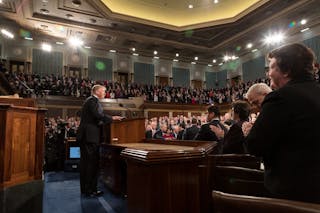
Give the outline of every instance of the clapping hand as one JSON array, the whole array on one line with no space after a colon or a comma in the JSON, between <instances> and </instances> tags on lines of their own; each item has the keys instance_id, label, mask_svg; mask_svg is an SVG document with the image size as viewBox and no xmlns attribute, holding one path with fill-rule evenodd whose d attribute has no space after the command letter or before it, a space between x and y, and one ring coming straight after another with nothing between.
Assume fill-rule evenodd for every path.
<instances>
[{"instance_id":1,"label":"clapping hand","mask_svg":"<svg viewBox=\"0 0 320 213\"><path fill-rule=\"evenodd\" d=\"M211 132L212 131L213 131L217 137L219 139L224 138L224 130L222 130L220 126L210 125Z\"/></svg>"},{"instance_id":2,"label":"clapping hand","mask_svg":"<svg viewBox=\"0 0 320 213\"><path fill-rule=\"evenodd\" d=\"M125 118L121 116L112 116L112 119L115 120L119 120L119 121Z\"/></svg>"},{"instance_id":3,"label":"clapping hand","mask_svg":"<svg viewBox=\"0 0 320 213\"><path fill-rule=\"evenodd\" d=\"M251 129L253 125L251 122L244 122L242 125L242 130L245 137L249 134Z\"/></svg>"}]
</instances>

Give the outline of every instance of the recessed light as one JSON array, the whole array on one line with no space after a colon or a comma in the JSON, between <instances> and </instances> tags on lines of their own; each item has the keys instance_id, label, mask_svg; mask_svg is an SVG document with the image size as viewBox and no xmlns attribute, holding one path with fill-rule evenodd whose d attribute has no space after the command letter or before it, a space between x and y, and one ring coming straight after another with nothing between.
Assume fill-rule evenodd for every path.
<instances>
[{"instance_id":1,"label":"recessed light","mask_svg":"<svg viewBox=\"0 0 320 213\"><path fill-rule=\"evenodd\" d=\"M14 35L12 33L5 29L1 29L1 33L7 37L13 39L14 37Z\"/></svg>"},{"instance_id":2,"label":"recessed light","mask_svg":"<svg viewBox=\"0 0 320 213\"><path fill-rule=\"evenodd\" d=\"M196 62L191 62L191 64L196 64Z\"/></svg>"},{"instance_id":3,"label":"recessed light","mask_svg":"<svg viewBox=\"0 0 320 213\"><path fill-rule=\"evenodd\" d=\"M52 46L51 45L47 43L43 43L42 46L42 50L49 52L51 52L52 48Z\"/></svg>"},{"instance_id":4,"label":"recessed light","mask_svg":"<svg viewBox=\"0 0 320 213\"><path fill-rule=\"evenodd\" d=\"M216 59L213 59L212 62L215 63L217 62Z\"/></svg>"},{"instance_id":5,"label":"recessed light","mask_svg":"<svg viewBox=\"0 0 320 213\"><path fill-rule=\"evenodd\" d=\"M179 57L179 53L174 54L177 56L175 57Z\"/></svg>"},{"instance_id":6,"label":"recessed light","mask_svg":"<svg viewBox=\"0 0 320 213\"><path fill-rule=\"evenodd\" d=\"M300 22L301 25L303 25L307 23L307 20L306 19L302 19Z\"/></svg>"},{"instance_id":7,"label":"recessed light","mask_svg":"<svg viewBox=\"0 0 320 213\"><path fill-rule=\"evenodd\" d=\"M197 55L194 59L195 60L197 61L198 59Z\"/></svg>"},{"instance_id":8,"label":"recessed light","mask_svg":"<svg viewBox=\"0 0 320 213\"><path fill-rule=\"evenodd\" d=\"M159 57L157 56L152 57L155 59L159 59Z\"/></svg>"},{"instance_id":9,"label":"recessed light","mask_svg":"<svg viewBox=\"0 0 320 213\"><path fill-rule=\"evenodd\" d=\"M56 44L61 45L65 44L62 42L56 42Z\"/></svg>"},{"instance_id":10,"label":"recessed light","mask_svg":"<svg viewBox=\"0 0 320 213\"><path fill-rule=\"evenodd\" d=\"M219 3L219 0L214 0L215 5L216 4Z\"/></svg>"},{"instance_id":11,"label":"recessed light","mask_svg":"<svg viewBox=\"0 0 320 213\"><path fill-rule=\"evenodd\" d=\"M305 28L300 31L300 32L304 32L309 30L311 28Z\"/></svg>"},{"instance_id":12,"label":"recessed light","mask_svg":"<svg viewBox=\"0 0 320 213\"><path fill-rule=\"evenodd\" d=\"M116 50L111 49L110 51L109 49L109 52L116 53Z\"/></svg>"},{"instance_id":13,"label":"recessed light","mask_svg":"<svg viewBox=\"0 0 320 213\"><path fill-rule=\"evenodd\" d=\"M187 6L189 7L187 8L192 9L193 7L193 5L191 4Z\"/></svg>"},{"instance_id":14,"label":"recessed light","mask_svg":"<svg viewBox=\"0 0 320 213\"><path fill-rule=\"evenodd\" d=\"M140 55L138 53L134 53L131 55L138 56Z\"/></svg>"},{"instance_id":15,"label":"recessed light","mask_svg":"<svg viewBox=\"0 0 320 213\"><path fill-rule=\"evenodd\" d=\"M252 52L254 52L258 51L258 49L253 49Z\"/></svg>"},{"instance_id":16,"label":"recessed light","mask_svg":"<svg viewBox=\"0 0 320 213\"><path fill-rule=\"evenodd\" d=\"M180 60L176 59L173 59L174 62L178 62Z\"/></svg>"},{"instance_id":17,"label":"recessed light","mask_svg":"<svg viewBox=\"0 0 320 213\"><path fill-rule=\"evenodd\" d=\"M24 39L29 40L33 40L33 38L31 37L24 37Z\"/></svg>"},{"instance_id":18,"label":"recessed light","mask_svg":"<svg viewBox=\"0 0 320 213\"><path fill-rule=\"evenodd\" d=\"M158 53L156 50L152 53L155 55L159 54Z\"/></svg>"},{"instance_id":19,"label":"recessed light","mask_svg":"<svg viewBox=\"0 0 320 213\"><path fill-rule=\"evenodd\" d=\"M134 52L137 50L134 48L130 49Z\"/></svg>"},{"instance_id":20,"label":"recessed light","mask_svg":"<svg viewBox=\"0 0 320 213\"><path fill-rule=\"evenodd\" d=\"M222 61L219 65L220 66L224 65L223 64Z\"/></svg>"},{"instance_id":21,"label":"recessed light","mask_svg":"<svg viewBox=\"0 0 320 213\"><path fill-rule=\"evenodd\" d=\"M209 68L210 67L214 66L212 64L208 64Z\"/></svg>"},{"instance_id":22,"label":"recessed light","mask_svg":"<svg viewBox=\"0 0 320 213\"><path fill-rule=\"evenodd\" d=\"M92 49L91 48L90 46L84 46L84 48L88 49Z\"/></svg>"},{"instance_id":23,"label":"recessed light","mask_svg":"<svg viewBox=\"0 0 320 213\"><path fill-rule=\"evenodd\" d=\"M69 19L73 19L74 16L71 14L66 14L66 17Z\"/></svg>"},{"instance_id":24,"label":"recessed light","mask_svg":"<svg viewBox=\"0 0 320 213\"><path fill-rule=\"evenodd\" d=\"M76 37L71 37L69 40L70 44L73 46L79 46L83 45L84 42L80 39Z\"/></svg>"},{"instance_id":25,"label":"recessed light","mask_svg":"<svg viewBox=\"0 0 320 213\"><path fill-rule=\"evenodd\" d=\"M253 47L253 44L251 43L249 43L245 46L249 49Z\"/></svg>"},{"instance_id":26,"label":"recessed light","mask_svg":"<svg viewBox=\"0 0 320 213\"><path fill-rule=\"evenodd\" d=\"M72 0L72 4L77 7L81 6L81 1L79 0Z\"/></svg>"}]
</instances>

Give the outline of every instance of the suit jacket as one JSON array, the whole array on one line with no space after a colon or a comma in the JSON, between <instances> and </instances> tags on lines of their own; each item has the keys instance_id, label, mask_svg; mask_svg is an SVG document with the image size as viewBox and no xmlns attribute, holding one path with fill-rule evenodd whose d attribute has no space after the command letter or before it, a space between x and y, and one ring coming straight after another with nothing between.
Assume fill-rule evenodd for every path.
<instances>
[{"instance_id":1,"label":"suit jacket","mask_svg":"<svg viewBox=\"0 0 320 213\"><path fill-rule=\"evenodd\" d=\"M152 139L152 130L147 130L149 131L145 131L145 138L148 139Z\"/></svg>"},{"instance_id":2,"label":"suit jacket","mask_svg":"<svg viewBox=\"0 0 320 213\"><path fill-rule=\"evenodd\" d=\"M199 129L197 125L192 125L192 126L185 129L183 136L183 140L194 140L194 139L198 133L199 131Z\"/></svg>"},{"instance_id":3,"label":"suit jacket","mask_svg":"<svg viewBox=\"0 0 320 213\"><path fill-rule=\"evenodd\" d=\"M225 136L223 140L223 149L222 153L225 154L242 154L246 153L246 148L244 144L245 139L242 131L242 127L243 121L239 121L231 126L228 132Z\"/></svg>"},{"instance_id":4,"label":"suit jacket","mask_svg":"<svg viewBox=\"0 0 320 213\"><path fill-rule=\"evenodd\" d=\"M160 129L156 131L153 137L155 139L164 139L162 130Z\"/></svg>"},{"instance_id":5,"label":"suit jacket","mask_svg":"<svg viewBox=\"0 0 320 213\"><path fill-rule=\"evenodd\" d=\"M91 96L86 99L82 108L81 115L81 120L78 131L77 132L77 140L83 143L99 143L100 141L100 129L103 123L104 124L112 123L112 117L103 113L103 109L100 102L99 102L98 98L94 97L95 96Z\"/></svg>"},{"instance_id":6,"label":"suit jacket","mask_svg":"<svg viewBox=\"0 0 320 213\"><path fill-rule=\"evenodd\" d=\"M221 127L225 132L227 132L226 128L224 126L219 120L215 119L214 119L208 123L202 125L196 137L195 136L195 140L208 141L219 141L219 140L213 131L211 130L210 125L213 125Z\"/></svg>"},{"instance_id":7,"label":"suit jacket","mask_svg":"<svg viewBox=\"0 0 320 213\"><path fill-rule=\"evenodd\" d=\"M289 199L316 202L320 203L320 134L318 126L320 118L320 85L309 77L297 81L290 81L283 87L267 95L262 105L262 110L248 136L247 140L249 152L257 156L262 156L265 167L265 184L267 189L278 197Z\"/></svg>"}]
</instances>

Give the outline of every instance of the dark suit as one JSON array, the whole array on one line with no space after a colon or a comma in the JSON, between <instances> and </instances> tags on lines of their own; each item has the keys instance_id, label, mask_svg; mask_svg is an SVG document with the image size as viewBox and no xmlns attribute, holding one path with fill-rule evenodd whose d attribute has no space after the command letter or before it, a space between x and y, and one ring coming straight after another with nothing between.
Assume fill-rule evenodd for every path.
<instances>
[{"instance_id":1,"label":"dark suit","mask_svg":"<svg viewBox=\"0 0 320 213\"><path fill-rule=\"evenodd\" d=\"M199 129L197 125L191 125L193 126L186 128L188 129L185 129L183 136L183 140L193 140L198 133L199 131Z\"/></svg>"},{"instance_id":2,"label":"dark suit","mask_svg":"<svg viewBox=\"0 0 320 213\"><path fill-rule=\"evenodd\" d=\"M153 139L164 139L162 130L160 129L156 131L153 137Z\"/></svg>"},{"instance_id":3,"label":"dark suit","mask_svg":"<svg viewBox=\"0 0 320 213\"><path fill-rule=\"evenodd\" d=\"M145 131L145 138L148 139L152 139L152 130L149 130Z\"/></svg>"},{"instance_id":4,"label":"dark suit","mask_svg":"<svg viewBox=\"0 0 320 213\"><path fill-rule=\"evenodd\" d=\"M299 81L291 81L281 88L267 95L262 105L262 109L250 133L247 138L249 152L257 156L262 156L264 161L265 169L265 186L275 197L312 202L320 203L320 134L318 126L320 119L320 85L310 78L306 78Z\"/></svg>"},{"instance_id":5,"label":"dark suit","mask_svg":"<svg viewBox=\"0 0 320 213\"><path fill-rule=\"evenodd\" d=\"M222 153L225 154L242 154L246 153L246 148L244 144L245 139L242 131L242 127L243 121L239 121L231 126L228 132L225 136L223 140L223 149Z\"/></svg>"},{"instance_id":6,"label":"dark suit","mask_svg":"<svg viewBox=\"0 0 320 213\"><path fill-rule=\"evenodd\" d=\"M81 122L77 134L77 139L80 143L81 154L80 165L80 177L81 193L90 194L97 191L97 184L99 165L99 153L100 133L100 129L103 124L112 123L112 117L104 114L103 109L97 97L91 96L84 102L81 113Z\"/></svg>"},{"instance_id":7,"label":"dark suit","mask_svg":"<svg viewBox=\"0 0 320 213\"><path fill-rule=\"evenodd\" d=\"M208 123L202 125L196 137L195 136L195 140L206 141L214 141L218 142L216 147L215 148L214 152L215 154L223 152L222 151L222 141L218 139L215 133L211 130L210 125L214 125L219 127L224 130L225 134L227 131L227 130L225 126L218 120L217 119L213 119Z\"/></svg>"}]
</instances>

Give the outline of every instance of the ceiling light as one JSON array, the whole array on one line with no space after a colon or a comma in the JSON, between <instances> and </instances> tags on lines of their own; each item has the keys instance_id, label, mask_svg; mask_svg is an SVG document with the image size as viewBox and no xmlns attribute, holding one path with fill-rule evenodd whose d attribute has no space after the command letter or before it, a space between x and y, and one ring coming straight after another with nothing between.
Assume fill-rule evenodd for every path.
<instances>
[{"instance_id":1,"label":"ceiling light","mask_svg":"<svg viewBox=\"0 0 320 213\"><path fill-rule=\"evenodd\" d=\"M1 29L1 33L7 37L13 39L14 37L14 35L12 33L5 29Z\"/></svg>"},{"instance_id":2,"label":"ceiling light","mask_svg":"<svg viewBox=\"0 0 320 213\"><path fill-rule=\"evenodd\" d=\"M88 49L92 49L91 48L90 46L84 46L84 48Z\"/></svg>"},{"instance_id":3,"label":"ceiling light","mask_svg":"<svg viewBox=\"0 0 320 213\"><path fill-rule=\"evenodd\" d=\"M253 49L252 52L254 52L258 51L258 49Z\"/></svg>"},{"instance_id":4,"label":"ceiling light","mask_svg":"<svg viewBox=\"0 0 320 213\"><path fill-rule=\"evenodd\" d=\"M300 32L304 32L309 30L311 28L305 28L300 31Z\"/></svg>"},{"instance_id":5,"label":"ceiling light","mask_svg":"<svg viewBox=\"0 0 320 213\"><path fill-rule=\"evenodd\" d=\"M227 61L231 59L231 57L230 57L226 55L223 57L224 61Z\"/></svg>"},{"instance_id":6,"label":"ceiling light","mask_svg":"<svg viewBox=\"0 0 320 213\"><path fill-rule=\"evenodd\" d=\"M159 54L158 53L156 50L152 53L155 55Z\"/></svg>"},{"instance_id":7,"label":"ceiling light","mask_svg":"<svg viewBox=\"0 0 320 213\"><path fill-rule=\"evenodd\" d=\"M213 59L212 62L215 63L216 63L216 59Z\"/></svg>"},{"instance_id":8,"label":"ceiling light","mask_svg":"<svg viewBox=\"0 0 320 213\"><path fill-rule=\"evenodd\" d=\"M31 37L24 37L24 39L29 40L33 40L33 38Z\"/></svg>"},{"instance_id":9,"label":"ceiling light","mask_svg":"<svg viewBox=\"0 0 320 213\"><path fill-rule=\"evenodd\" d=\"M191 64L196 64L196 62L191 62Z\"/></svg>"},{"instance_id":10,"label":"ceiling light","mask_svg":"<svg viewBox=\"0 0 320 213\"><path fill-rule=\"evenodd\" d=\"M137 50L134 48L130 49L134 52Z\"/></svg>"},{"instance_id":11,"label":"ceiling light","mask_svg":"<svg viewBox=\"0 0 320 213\"><path fill-rule=\"evenodd\" d=\"M79 46L83 45L84 42L80 39L76 37L71 37L69 40L70 44L73 46Z\"/></svg>"},{"instance_id":12,"label":"ceiling light","mask_svg":"<svg viewBox=\"0 0 320 213\"><path fill-rule=\"evenodd\" d=\"M187 8L192 9L193 7L193 5L191 4L187 6L189 7Z\"/></svg>"},{"instance_id":13,"label":"ceiling light","mask_svg":"<svg viewBox=\"0 0 320 213\"><path fill-rule=\"evenodd\" d=\"M222 61L219 65L219 66L223 65Z\"/></svg>"},{"instance_id":14,"label":"ceiling light","mask_svg":"<svg viewBox=\"0 0 320 213\"><path fill-rule=\"evenodd\" d=\"M3 2L4 1L0 0L1 5Z\"/></svg>"},{"instance_id":15,"label":"ceiling light","mask_svg":"<svg viewBox=\"0 0 320 213\"><path fill-rule=\"evenodd\" d=\"M52 46L50 44L44 43L42 45L42 50L49 52L51 52L52 48Z\"/></svg>"},{"instance_id":16,"label":"ceiling light","mask_svg":"<svg viewBox=\"0 0 320 213\"><path fill-rule=\"evenodd\" d=\"M179 57L179 53L174 54L177 56L175 57Z\"/></svg>"},{"instance_id":17,"label":"ceiling light","mask_svg":"<svg viewBox=\"0 0 320 213\"><path fill-rule=\"evenodd\" d=\"M138 53L134 53L131 55L138 56L140 55Z\"/></svg>"},{"instance_id":18,"label":"ceiling light","mask_svg":"<svg viewBox=\"0 0 320 213\"><path fill-rule=\"evenodd\" d=\"M249 43L245 46L249 49L253 47L253 44L251 43Z\"/></svg>"},{"instance_id":19,"label":"ceiling light","mask_svg":"<svg viewBox=\"0 0 320 213\"><path fill-rule=\"evenodd\" d=\"M61 45L65 44L62 42L56 42L56 44Z\"/></svg>"},{"instance_id":20,"label":"ceiling light","mask_svg":"<svg viewBox=\"0 0 320 213\"><path fill-rule=\"evenodd\" d=\"M219 0L214 0L215 5L216 4L219 3Z\"/></svg>"},{"instance_id":21,"label":"ceiling light","mask_svg":"<svg viewBox=\"0 0 320 213\"><path fill-rule=\"evenodd\" d=\"M276 33L266 36L264 42L267 44L274 44L282 42L284 39L284 35L281 33Z\"/></svg>"},{"instance_id":22,"label":"ceiling light","mask_svg":"<svg viewBox=\"0 0 320 213\"><path fill-rule=\"evenodd\" d=\"M109 52L114 53L118 52L117 51L112 49L110 50L109 51Z\"/></svg>"},{"instance_id":23,"label":"ceiling light","mask_svg":"<svg viewBox=\"0 0 320 213\"><path fill-rule=\"evenodd\" d=\"M173 59L174 62L178 62L180 60L176 59Z\"/></svg>"},{"instance_id":24,"label":"ceiling light","mask_svg":"<svg viewBox=\"0 0 320 213\"><path fill-rule=\"evenodd\" d=\"M157 56L152 57L155 59L159 59L159 57Z\"/></svg>"},{"instance_id":25,"label":"ceiling light","mask_svg":"<svg viewBox=\"0 0 320 213\"><path fill-rule=\"evenodd\" d=\"M197 55L194 59L195 60L197 61L198 59Z\"/></svg>"},{"instance_id":26,"label":"ceiling light","mask_svg":"<svg viewBox=\"0 0 320 213\"><path fill-rule=\"evenodd\" d=\"M300 22L301 25L303 25L307 23L307 20L306 19L302 19Z\"/></svg>"},{"instance_id":27,"label":"ceiling light","mask_svg":"<svg viewBox=\"0 0 320 213\"><path fill-rule=\"evenodd\" d=\"M209 68L210 67L214 66L212 64L208 64Z\"/></svg>"}]
</instances>

